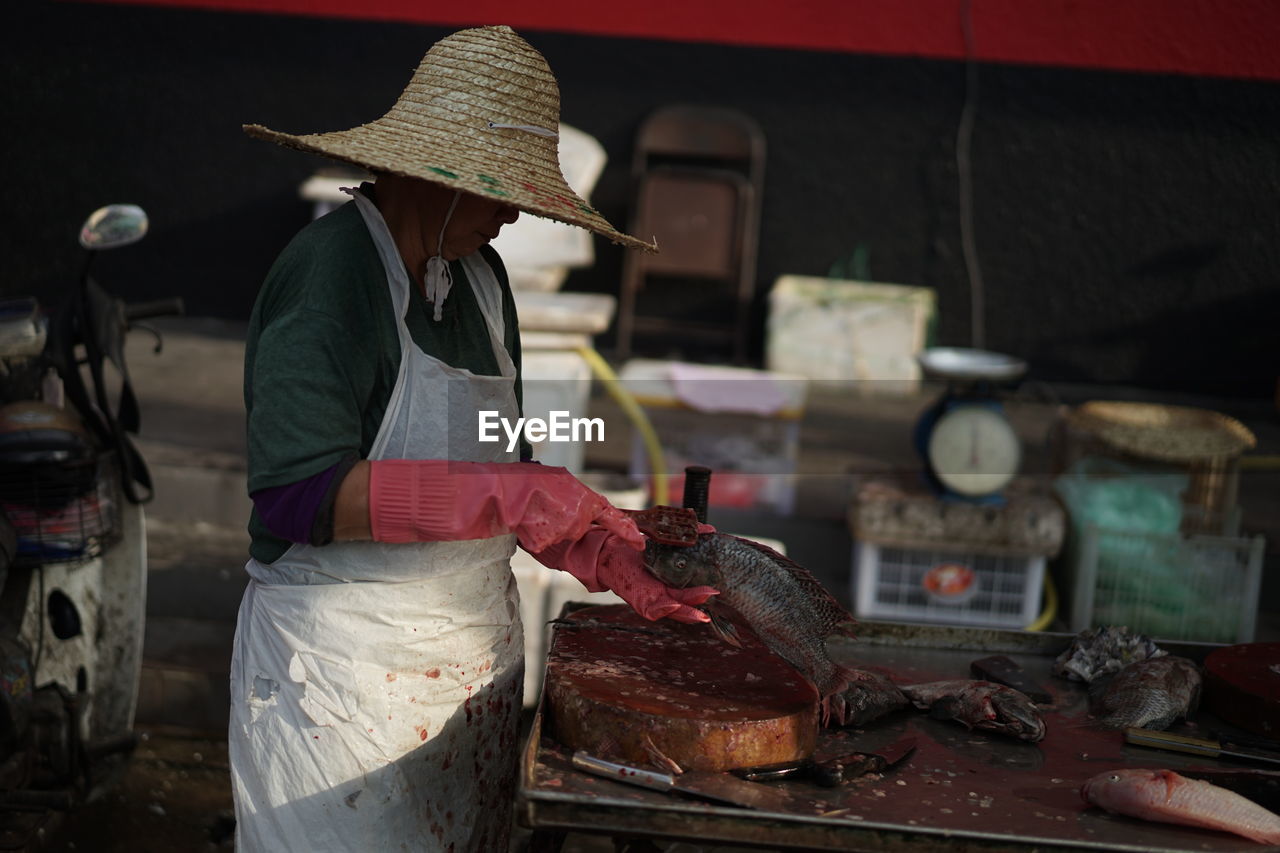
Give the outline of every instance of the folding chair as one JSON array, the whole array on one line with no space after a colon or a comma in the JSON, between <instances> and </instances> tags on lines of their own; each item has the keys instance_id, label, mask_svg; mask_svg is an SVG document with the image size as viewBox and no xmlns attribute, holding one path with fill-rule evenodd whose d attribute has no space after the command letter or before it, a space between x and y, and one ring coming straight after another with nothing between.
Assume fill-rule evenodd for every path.
<instances>
[{"instance_id":1,"label":"folding chair","mask_svg":"<svg viewBox=\"0 0 1280 853\"><path fill-rule=\"evenodd\" d=\"M647 118L638 132L632 169L636 189L629 233L657 241L659 253L628 252L624 264L617 320L616 355L620 360L629 356L637 335L688 335L725 341L737 363L746 362L750 309L754 294L765 146L761 128L746 115L730 109L689 105L674 105L660 109ZM640 306L640 293L664 283L667 287L659 305Z\"/></svg>"}]
</instances>

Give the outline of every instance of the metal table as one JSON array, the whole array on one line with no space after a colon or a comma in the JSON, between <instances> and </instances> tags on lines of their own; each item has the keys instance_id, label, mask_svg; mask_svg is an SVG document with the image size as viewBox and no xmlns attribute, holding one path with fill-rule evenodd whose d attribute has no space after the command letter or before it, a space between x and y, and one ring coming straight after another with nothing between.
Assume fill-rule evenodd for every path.
<instances>
[{"instance_id":1,"label":"metal table","mask_svg":"<svg viewBox=\"0 0 1280 853\"><path fill-rule=\"evenodd\" d=\"M1087 696L1083 685L1051 676L1051 660L1069 644L1072 635L863 622L858 640L835 650L841 660L913 683L969 676L970 661L991 654L1007 654L1054 694L1054 705L1044 709L1048 733L1037 745L970 731L954 722L935 720L917 711L901 711L861 729L823 730L817 755L877 748L912 730L919 740L916 752L899 767L828 790L803 781L770 782L805 798L829 801L832 811L821 816L766 812L701 803L675 795L652 792L586 774L571 767L569 751L542 733L549 712L542 697L523 756L518 802L520 820L539 840L569 831L797 850L931 851L943 846L973 850L1253 851L1257 844L1230 834L1131 819L1086 806L1077 792L1086 779L1105 770L1126 767L1170 768L1180 772L1242 771L1261 774L1280 787L1280 774L1255 771L1240 764L1126 745L1122 734L1086 725ZM1200 661L1215 645L1161 643L1163 649ZM1230 729L1202 713L1195 717L1200 728Z\"/></svg>"}]
</instances>

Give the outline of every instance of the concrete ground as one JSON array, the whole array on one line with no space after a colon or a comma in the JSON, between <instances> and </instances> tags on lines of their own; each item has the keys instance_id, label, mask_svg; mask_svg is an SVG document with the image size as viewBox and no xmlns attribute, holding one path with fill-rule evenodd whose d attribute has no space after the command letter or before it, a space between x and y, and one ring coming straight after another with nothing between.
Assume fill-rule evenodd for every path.
<instances>
[{"instance_id":1,"label":"concrete ground","mask_svg":"<svg viewBox=\"0 0 1280 853\"><path fill-rule=\"evenodd\" d=\"M102 801L89 806L46 835L47 849L121 851L230 849L230 800L226 771L227 675L235 616L245 581L244 433L241 397L242 329L216 321L184 319L165 322L164 350L155 355L142 334L130 342L130 367L144 415L139 445L152 467L157 497L148 507L149 581L145 659L137 721L144 738L124 781ZM848 605L852 544L845 515L855 475L918 468L910 441L912 424L939 389L928 387L906 394L879 394L813 386L801 426L801 453L795 510L789 515L712 508L710 521L725 530L784 541L791 557L817 575L834 595ZM1280 640L1280 470L1271 464L1280 454L1280 419L1273 404L1170 398L1166 395L1152 399L1213 408L1242 418L1258 436L1260 465L1241 474L1240 491L1244 530L1267 536L1267 554L1258 638ZM1007 408L1026 447L1024 470L1035 476L1048 470L1047 434L1061 403L1076 403L1102 394L1122 400L1152 396L1133 389L1051 388L1028 382ZM630 452L630 433L623 431L588 449L587 467L622 471ZM598 387L592 393L590 411L612 425L626 421ZM612 850L599 839L571 836L565 850Z\"/></svg>"}]
</instances>

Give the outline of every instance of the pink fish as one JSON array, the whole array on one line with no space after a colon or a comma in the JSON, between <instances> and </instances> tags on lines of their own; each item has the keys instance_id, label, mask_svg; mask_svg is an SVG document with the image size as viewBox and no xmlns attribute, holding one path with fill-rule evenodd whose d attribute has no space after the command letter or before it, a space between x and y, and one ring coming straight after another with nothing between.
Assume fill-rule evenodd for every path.
<instances>
[{"instance_id":1,"label":"pink fish","mask_svg":"<svg viewBox=\"0 0 1280 853\"><path fill-rule=\"evenodd\" d=\"M1264 844L1280 844L1280 816L1237 794L1207 782L1185 778L1172 770L1120 769L1098 774L1084 783L1080 792L1085 801L1111 812L1152 821L1174 823L1234 833Z\"/></svg>"}]
</instances>

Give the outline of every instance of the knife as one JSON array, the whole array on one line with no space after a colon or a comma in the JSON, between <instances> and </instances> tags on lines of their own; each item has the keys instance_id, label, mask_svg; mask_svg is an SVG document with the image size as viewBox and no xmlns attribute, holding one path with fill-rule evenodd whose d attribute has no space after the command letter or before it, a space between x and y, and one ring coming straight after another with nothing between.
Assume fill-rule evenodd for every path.
<instances>
[{"instance_id":1,"label":"knife","mask_svg":"<svg viewBox=\"0 0 1280 853\"><path fill-rule=\"evenodd\" d=\"M674 792L722 804L782 813L810 811L818 815L829 812L834 808L831 804L795 797L783 791L740 779L727 773L708 771L687 771L678 775L625 765L599 758L578 749L572 756L572 764L577 769L612 780L662 792Z\"/></svg>"},{"instance_id":2,"label":"knife","mask_svg":"<svg viewBox=\"0 0 1280 853\"><path fill-rule=\"evenodd\" d=\"M1159 731L1128 727L1125 731L1125 742L1138 745L1211 757L1226 757L1276 765L1280 765L1280 753L1268 752L1260 750L1227 747L1217 740L1196 738Z\"/></svg>"},{"instance_id":3,"label":"knife","mask_svg":"<svg viewBox=\"0 0 1280 853\"><path fill-rule=\"evenodd\" d=\"M908 735L879 750L872 752L856 752L819 762L811 759L738 769L730 771L743 779L756 782L777 780L792 777L809 778L826 787L835 787L865 774L881 772L899 762L916 748L916 736Z\"/></svg>"},{"instance_id":4,"label":"knife","mask_svg":"<svg viewBox=\"0 0 1280 853\"><path fill-rule=\"evenodd\" d=\"M976 678L994 682L1018 690L1037 704L1052 704L1053 698L1046 689L1032 679L1015 661L1004 655L996 655L973 661L970 665L971 674Z\"/></svg>"},{"instance_id":5,"label":"knife","mask_svg":"<svg viewBox=\"0 0 1280 853\"><path fill-rule=\"evenodd\" d=\"M1211 729L1208 733L1211 739L1216 739L1223 745L1232 748L1237 748L1241 747L1249 749L1256 748L1265 753L1270 753L1280 751L1280 740L1250 734L1232 733Z\"/></svg>"}]
</instances>

